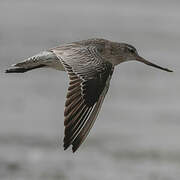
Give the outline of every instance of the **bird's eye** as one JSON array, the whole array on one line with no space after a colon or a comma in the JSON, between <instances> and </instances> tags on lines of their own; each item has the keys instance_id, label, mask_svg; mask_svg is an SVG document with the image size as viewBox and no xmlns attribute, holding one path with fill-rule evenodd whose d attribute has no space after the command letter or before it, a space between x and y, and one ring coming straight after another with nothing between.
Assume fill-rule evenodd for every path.
<instances>
[{"instance_id":1,"label":"bird's eye","mask_svg":"<svg viewBox=\"0 0 180 180\"><path fill-rule=\"evenodd\" d=\"M135 53L135 50L132 48L128 48L128 51L132 53Z\"/></svg>"}]
</instances>

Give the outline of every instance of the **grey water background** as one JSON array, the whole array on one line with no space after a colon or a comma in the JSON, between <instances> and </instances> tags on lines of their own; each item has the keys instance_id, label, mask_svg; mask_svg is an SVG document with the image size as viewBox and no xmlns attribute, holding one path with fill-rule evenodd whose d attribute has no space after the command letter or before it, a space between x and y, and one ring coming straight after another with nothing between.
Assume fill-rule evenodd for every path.
<instances>
[{"instance_id":1,"label":"grey water background","mask_svg":"<svg viewBox=\"0 0 180 180\"><path fill-rule=\"evenodd\" d=\"M100 180L118 179L125 180L180 180L180 174L180 61L179 57L180 41L180 0L153 0L149 1L141 0L116 0L112 1L80 0L72 1L60 0L0 0L0 105L0 180ZM64 72L60 72L49 69L43 69L35 70L25 74L6 74L2 72L12 64L24 59L41 51L63 43L90 38L99 37L121 42L126 42L134 45L142 56L160 65L173 69L175 73L169 73L158 70L137 62L124 63L116 67L111 83L110 89L97 120L86 141L74 155L69 148L68 152L63 150L63 114L66 91L68 86L68 77Z\"/></svg>"}]
</instances>

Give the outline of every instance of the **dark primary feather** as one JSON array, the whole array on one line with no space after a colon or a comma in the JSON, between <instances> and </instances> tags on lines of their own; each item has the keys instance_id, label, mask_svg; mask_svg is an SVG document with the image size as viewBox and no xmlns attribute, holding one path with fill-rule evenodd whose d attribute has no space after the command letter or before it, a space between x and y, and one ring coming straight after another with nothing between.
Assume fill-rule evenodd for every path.
<instances>
[{"instance_id":1,"label":"dark primary feather","mask_svg":"<svg viewBox=\"0 0 180 180\"><path fill-rule=\"evenodd\" d=\"M96 48L94 47L75 47L64 50L60 48L54 49L53 51L61 61L69 76L70 81L67 95L67 99L65 105L65 109L64 114L65 118L64 123L65 127L64 148L66 150L70 145L74 146L72 148L73 152L75 152L85 139L87 136L97 116L106 93L109 85L110 78L112 74L113 70L112 64L108 62L101 58ZM98 56L94 56L94 53L98 54Z\"/></svg>"}]
</instances>

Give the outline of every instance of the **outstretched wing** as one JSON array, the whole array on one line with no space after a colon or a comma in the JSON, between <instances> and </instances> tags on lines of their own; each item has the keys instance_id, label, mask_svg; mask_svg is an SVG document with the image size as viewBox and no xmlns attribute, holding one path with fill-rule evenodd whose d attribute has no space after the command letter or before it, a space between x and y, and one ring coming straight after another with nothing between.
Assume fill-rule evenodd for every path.
<instances>
[{"instance_id":1,"label":"outstretched wing","mask_svg":"<svg viewBox=\"0 0 180 180\"><path fill-rule=\"evenodd\" d=\"M58 48L52 50L57 56L61 61L63 65L69 76L70 81L67 95L67 99L65 105L65 109L64 113L65 119L64 123L65 127L64 149L67 149L70 145L74 146L72 148L73 152L75 152L85 139L87 136L96 119L104 98L107 92L112 73L113 73L113 68L112 64L104 60L100 55L96 47L73 47L64 49Z\"/></svg>"}]
</instances>

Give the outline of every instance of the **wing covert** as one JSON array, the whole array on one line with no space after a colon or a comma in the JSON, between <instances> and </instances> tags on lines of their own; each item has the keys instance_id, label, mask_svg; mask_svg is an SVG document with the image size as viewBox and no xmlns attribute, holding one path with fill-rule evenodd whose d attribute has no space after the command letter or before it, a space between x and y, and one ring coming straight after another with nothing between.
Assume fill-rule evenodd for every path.
<instances>
[{"instance_id":1,"label":"wing covert","mask_svg":"<svg viewBox=\"0 0 180 180\"><path fill-rule=\"evenodd\" d=\"M80 146L87 136L97 116L104 98L109 86L109 82L111 78L113 72L113 68L112 64L104 60L100 55L95 47L73 47L64 49L63 48L59 48L52 50L60 60L68 74L70 79L65 108L64 114L65 118L64 123L65 127L64 148L66 150L71 144L74 153L79 146Z\"/></svg>"}]
</instances>

